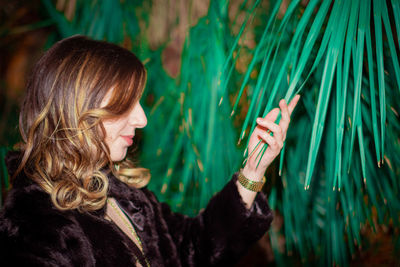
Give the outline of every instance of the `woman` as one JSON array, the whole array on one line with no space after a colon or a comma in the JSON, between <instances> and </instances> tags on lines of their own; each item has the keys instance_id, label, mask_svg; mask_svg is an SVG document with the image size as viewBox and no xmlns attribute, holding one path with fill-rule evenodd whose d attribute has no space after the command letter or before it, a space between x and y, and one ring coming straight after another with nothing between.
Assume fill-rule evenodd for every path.
<instances>
[{"instance_id":1,"label":"woman","mask_svg":"<svg viewBox=\"0 0 400 267\"><path fill-rule=\"evenodd\" d=\"M29 82L20 115L20 129L23 140L20 151L10 153L6 160L13 184L0 215L0 260L8 266L190 266L233 265L253 242L258 240L268 229L272 220L272 213L263 194L259 193L266 168L280 152L289 123L290 115L298 100L297 95L288 106L284 101L279 102L282 118L278 126L274 122L279 112L279 108L272 110L266 117L257 119L258 125L250 138L249 151L260 149L259 140L269 145L257 168L256 152L248 160L245 166L209 203L205 211L194 218L172 213L167 205L158 202L153 194L144 187L150 178L147 169L133 167L131 162L124 160L137 128L145 127L147 120L139 101L145 85L146 72L142 63L130 52L113 44L90 40L82 36L74 36L57 43L37 62ZM272 137L266 130L273 132Z\"/></svg>"}]
</instances>

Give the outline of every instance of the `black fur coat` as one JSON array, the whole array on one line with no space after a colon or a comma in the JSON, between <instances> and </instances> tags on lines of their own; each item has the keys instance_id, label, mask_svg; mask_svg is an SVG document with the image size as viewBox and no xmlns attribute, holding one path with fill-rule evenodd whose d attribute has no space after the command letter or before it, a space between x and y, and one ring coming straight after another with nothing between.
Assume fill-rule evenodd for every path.
<instances>
[{"instance_id":1,"label":"black fur coat","mask_svg":"<svg viewBox=\"0 0 400 267\"><path fill-rule=\"evenodd\" d=\"M166 204L158 202L154 194L146 189L132 189L111 175L110 180L109 196L114 197L130 216L142 241L144 252L151 266L233 266L253 243L257 241L268 229L272 220L272 213L263 194L259 193L250 211L244 206L235 184L236 174L229 183L216 195L211 199L206 209L195 218L191 218L172 212ZM114 223L104 219L105 208L91 213L81 213L77 211L60 211L53 206L49 196L36 184L23 175L19 175L14 181L0 214L0 266L134 266L136 246ZM18 156L14 154L7 158L9 173L13 174L18 164Z\"/></svg>"}]
</instances>

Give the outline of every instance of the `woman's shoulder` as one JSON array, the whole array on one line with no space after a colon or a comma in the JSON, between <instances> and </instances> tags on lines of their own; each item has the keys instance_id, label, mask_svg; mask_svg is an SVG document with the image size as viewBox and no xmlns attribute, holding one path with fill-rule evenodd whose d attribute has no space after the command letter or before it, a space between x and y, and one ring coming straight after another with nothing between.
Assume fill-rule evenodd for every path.
<instances>
[{"instance_id":1,"label":"woman's shoulder","mask_svg":"<svg viewBox=\"0 0 400 267\"><path fill-rule=\"evenodd\" d=\"M69 243L75 244L72 248L79 247L79 240L82 239L82 233L77 222L74 215L77 212L71 211L62 211L55 208L51 201L50 195L44 191L39 185L32 181L21 172L12 183L12 188L8 191L7 196L0 212L0 258L4 262L14 266L18 265L17 263L41 266L41 265L54 266L64 261L62 252ZM77 249L69 251L72 255Z\"/></svg>"},{"instance_id":2,"label":"woman's shoulder","mask_svg":"<svg viewBox=\"0 0 400 267\"><path fill-rule=\"evenodd\" d=\"M11 187L8 191L4 204L1 210L1 219L5 217L16 218L20 216L29 216L32 214L37 214L36 210L47 209L49 206L50 197L40 188L40 186L27 177L22 170L16 177L13 177L22 159L22 153L15 151L10 151L5 158L5 160L10 178L12 176Z\"/></svg>"},{"instance_id":3,"label":"woman's shoulder","mask_svg":"<svg viewBox=\"0 0 400 267\"><path fill-rule=\"evenodd\" d=\"M20 172L12 181L11 189L7 193L5 201L0 212L0 234L8 236L15 236L24 235L28 233L36 233L44 229L50 234L52 230L56 231L63 226L70 223L67 213L59 210L55 208L51 201L50 195L45 192L41 187L26 176L24 172ZM21 156L19 152L10 152L6 158L6 163L11 178L19 164Z\"/></svg>"},{"instance_id":4,"label":"woman's shoulder","mask_svg":"<svg viewBox=\"0 0 400 267\"><path fill-rule=\"evenodd\" d=\"M89 258L84 256L90 251L90 247L82 229L77 220L76 211L61 211L55 208L52 203L49 195L41 189L38 185L32 183L24 186L13 187L8 194L0 213L0 257L6 266L57 266L61 265L66 266L77 266L84 259L89 262ZM88 266L83 263L82 266Z\"/></svg>"},{"instance_id":5,"label":"woman's shoulder","mask_svg":"<svg viewBox=\"0 0 400 267\"><path fill-rule=\"evenodd\" d=\"M16 178L18 179L18 183L14 183L12 187L7 194L6 199L0 213L0 232L7 232L10 234L17 234L17 232L24 234L26 232L36 232L45 227L50 233L51 230L66 224L66 221L69 221L66 213L56 209L52 204L49 194L45 192L35 183L29 181L29 178L20 176Z\"/></svg>"}]
</instances>

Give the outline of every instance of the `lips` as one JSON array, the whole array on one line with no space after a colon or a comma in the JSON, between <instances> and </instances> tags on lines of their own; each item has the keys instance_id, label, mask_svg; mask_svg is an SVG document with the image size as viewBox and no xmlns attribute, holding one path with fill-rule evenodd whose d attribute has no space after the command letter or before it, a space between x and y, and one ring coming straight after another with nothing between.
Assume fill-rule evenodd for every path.
<instances>
[{"instance_id":1,"label":"lips","mask_svg":"<svg viewBox=\"0 0 400 267\"><path fill-rule=\"evenodd\" d=\"M127 142L128 146L131 146L133 143L133 138L134 136L132 135L128 135L130 136L120 136Z\"/></svg>"}]
</instances>

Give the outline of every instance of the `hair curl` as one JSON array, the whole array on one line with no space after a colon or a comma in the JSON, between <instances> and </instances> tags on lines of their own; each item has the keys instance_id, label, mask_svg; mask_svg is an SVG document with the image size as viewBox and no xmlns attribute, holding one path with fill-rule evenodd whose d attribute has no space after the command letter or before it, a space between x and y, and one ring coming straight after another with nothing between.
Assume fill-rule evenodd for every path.
<instances>
[{"instance_id":1,"label":"hair curl","mask_svg":"<svg viewBox=\"0 0 400 267\"><path fill-rule=\"evenodd\" d=\"M52 202L59 210L76 209L83 211L91 211L99 209L104 206L107 197L108 183L107 176L111 170L122 181L132 186L139 187L144 186L149 180L150 176L148 170L141 168L134 168L132 162L125 160L116 169L111 159L109 149L105 143L105 130L102 123L105 119L113 119L125 114L140 98L145 85L146 73L144 66L133 53L116 45L100 41L91 40L83 36L74 36L58 42L44 54L35 66L28 83L25 97L21 108L19 126L23 141L21 146L23 157L20 165L14 176L23 171L51 195ZM102 100L112 88L111 96L106 106L101 107Z\"/></svg>"}]
</instances>

